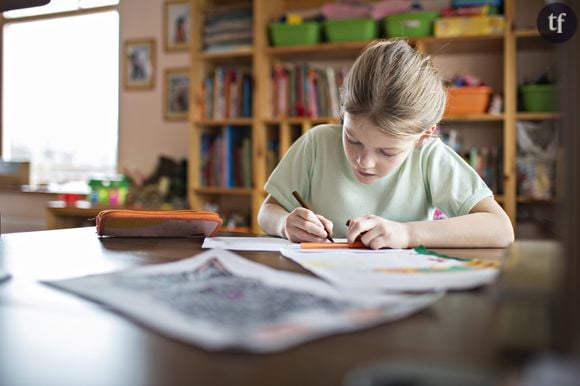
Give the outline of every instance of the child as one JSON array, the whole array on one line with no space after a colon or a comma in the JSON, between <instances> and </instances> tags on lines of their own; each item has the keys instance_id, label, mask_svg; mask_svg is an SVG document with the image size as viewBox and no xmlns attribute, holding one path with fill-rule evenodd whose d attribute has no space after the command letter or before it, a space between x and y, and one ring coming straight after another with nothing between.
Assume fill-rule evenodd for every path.
<instances>
[{"instance_id":1,"label":"child","mask_svg":"<svg viewBox=\"0 0 580 386\"><path fill-rule=\"evenodd\" d=\"M312 129L293 144L267 181L265 189L269 194L259 210L258 222L266 233L295 241L324 241L328 233L336 237L346 237L350 243L358 239L371 248L411 248L422 244L431 247L507 247L514 239L513 227L507 215L494 199L491 191L472 168L454 151L432 135L443 114L446 102L446 92L441 78L428 58L417 52L404 41L376 41L368 46L355 62L344 83L341 98L343 125L320 125ZM291 194L296 189L315 212L301 207ZM432 221L435 208L440 209L450 218Z\"/></svg>"}]
</instances>

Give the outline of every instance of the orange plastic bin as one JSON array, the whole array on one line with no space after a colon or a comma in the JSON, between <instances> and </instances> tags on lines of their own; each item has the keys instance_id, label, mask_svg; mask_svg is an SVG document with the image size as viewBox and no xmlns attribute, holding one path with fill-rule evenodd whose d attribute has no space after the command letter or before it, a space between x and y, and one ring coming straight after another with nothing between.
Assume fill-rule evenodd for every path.
<instances>
[{"instance_id":1,"label":"orange plastic bin","mask_svg":"<svg viewBox=\"0 0 580 386\"><path fill-rule=\"evenodd\" d=\"M456 115L479 114L486 112L489 101L492 91L491 87L485 86L470 86L466 87L450 87L448 90L448 98L445 115Z\"/></svg>"}]
</instances>

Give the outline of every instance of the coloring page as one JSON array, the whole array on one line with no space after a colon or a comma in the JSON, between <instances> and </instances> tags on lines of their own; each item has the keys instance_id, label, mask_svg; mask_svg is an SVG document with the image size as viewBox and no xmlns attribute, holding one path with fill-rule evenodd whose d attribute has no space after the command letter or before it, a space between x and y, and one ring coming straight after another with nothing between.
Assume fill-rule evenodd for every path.
<instances>
[{"instance_id":1,"label":"coloring page","mask_svg":"<svg viewBox=\"0 0 580 386\"><path fill-rule=\"evenodd\" d=\"M428 306L441 297L442 293L411 295L342 291L318 279L300 274L277 270L248 260L231 252L219 249L212 249L191 258L165 264L145 266L118 272L45 282L50 285L102 303L131 318L165 335L211 350L233 349L264 353L282 350L318 337L367 328L378 324L403 318Z\"/></svg>"}]
</instances>

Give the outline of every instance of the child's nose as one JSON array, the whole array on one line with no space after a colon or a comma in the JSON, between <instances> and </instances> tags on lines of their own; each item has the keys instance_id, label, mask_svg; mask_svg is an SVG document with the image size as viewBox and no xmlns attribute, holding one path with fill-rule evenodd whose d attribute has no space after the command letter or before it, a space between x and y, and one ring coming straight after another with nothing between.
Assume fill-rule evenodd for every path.
<instances>
[{"instance_id":1,"label":"child's nose","mask_svg":"<svg viewBox=\"0 0 580 386\"><path fill-rule=\"evenodd\" d=\"M375 165L375 161L373 157L371 156L370 152L364 150L359 153L359 155L357 161L361 168L366 169L373 168Z\"/></svg>"}]
</instances>

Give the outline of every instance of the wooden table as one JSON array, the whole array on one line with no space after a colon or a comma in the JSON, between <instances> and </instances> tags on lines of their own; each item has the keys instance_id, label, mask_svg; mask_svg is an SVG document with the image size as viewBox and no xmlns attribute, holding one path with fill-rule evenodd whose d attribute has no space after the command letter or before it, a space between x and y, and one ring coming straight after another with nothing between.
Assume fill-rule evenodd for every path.
<instances>
[{"instance_id":1,"label":"wooden table","mask_svg":"<svg viewBox=\"0 0 580 386\"><path fill-rule=\"evenodd\" d=\"M493 338L495 304L489 288L449 294L430 308L401 321L387 324L364 331L320 339L277 354L265 355L225 352L209 352L162 336L97 304L40 284L37 280L65 278L112 271L139 265L166 262L188 257L200 252L201 241L188 239L98 239L92 227L2 235L0 239L0 262L14 277L0 285L0 385L83 385L177 385L181 384L271 386L296 385L340 385L346 373L350 370L374 361L441 361L459 366L466 365L503 374L516 364L498 357ZM279 269L309 274L296 264L274 252L239 252L246 258ZM505 250L475 249L471 250L440 250L453 255L493 259L502 259Z\"/></svg>"}]
</instances>

